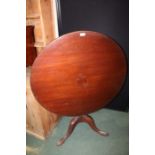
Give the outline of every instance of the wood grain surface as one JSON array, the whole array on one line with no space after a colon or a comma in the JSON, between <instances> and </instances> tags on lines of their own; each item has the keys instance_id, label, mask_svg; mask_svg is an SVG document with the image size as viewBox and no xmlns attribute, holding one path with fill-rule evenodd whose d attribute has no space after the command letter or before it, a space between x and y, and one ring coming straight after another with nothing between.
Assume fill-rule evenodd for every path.
<instances>
[{"instance_id":1,"label":"wood grain surface","mask_svg":"<svg viewBox=\"0 0 155 155\"><path fill-rule=\"evenodd\" d=\"M111 101L119 92L124 82L126 76L127 68L126 59L123 51L117 43L110 38L105 35L96 32L86 31L78 31L64 35L47 45L47 46L36 59L32 67L31 80L31 84L34 95L41 105L50 111L61 115L72 116L87 114L95 111L103 107Z\"/></svg>"},{"instance_id":2,"label":"wood grain surface","mask_svg":"<svg viewBox=\"0 0 155 155\"><path fill-rule=\"evenodd\" d=\"M59 116L55 114L48 111L39 104L34 97L30 86L30 75L31 67L27 67L26 70L26 129L27 133L31 134L40 139L45 139L49 134L50 132L51 134L54 128L57 124L60 118Z\"/></svg>"}]
</instances>

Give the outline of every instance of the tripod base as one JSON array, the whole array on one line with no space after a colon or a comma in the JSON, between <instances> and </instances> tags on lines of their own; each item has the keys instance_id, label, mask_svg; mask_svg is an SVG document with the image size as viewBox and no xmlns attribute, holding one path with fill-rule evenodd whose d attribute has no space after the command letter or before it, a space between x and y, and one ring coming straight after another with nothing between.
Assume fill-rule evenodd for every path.
<instances>
[{"instance_id":1,"label":"tripod base","mask_svg":"<svg viewBox=\"0 0 155 155\"><path fill-rule=\"evenodd\" d=\"M102 131L96 127L96 126L95 122L91 116L87 115L85 115L81 116L73 117L70 122L69 125L67 132L64 136L65 137L63 137L57 142L57 146L59 146L63 144L66 140L72 133L77 124L83 122L88 124L91 128L92 129L97 133L101 135L102 136L106 136L110 135L106 132Z\"/></svg>"}]
</instances>

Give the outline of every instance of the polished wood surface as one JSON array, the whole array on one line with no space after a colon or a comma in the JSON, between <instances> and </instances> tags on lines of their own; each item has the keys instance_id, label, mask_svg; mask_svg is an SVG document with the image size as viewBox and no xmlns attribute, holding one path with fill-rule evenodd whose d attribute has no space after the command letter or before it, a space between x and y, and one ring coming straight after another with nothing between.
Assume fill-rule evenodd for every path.
<instances>
[{"instance_id":1,"label":"polished wood surface","mask_svg":"<svg viewBox=\"0 0 155 155\"><path fill-rule=\"evenodd\" d=\"M31 84L34 95L41 105L50 111L62 115L73 116L87 114L95 111L103 107L111 101L119 92L124 82L126 76L127 68L125 56L123 51L115 41L105 35L96 32L86 31L79 31L71 33L62 36L49 44L41 53L36 59L32 67L31 80Z\"/></svg>"}]
</instances>

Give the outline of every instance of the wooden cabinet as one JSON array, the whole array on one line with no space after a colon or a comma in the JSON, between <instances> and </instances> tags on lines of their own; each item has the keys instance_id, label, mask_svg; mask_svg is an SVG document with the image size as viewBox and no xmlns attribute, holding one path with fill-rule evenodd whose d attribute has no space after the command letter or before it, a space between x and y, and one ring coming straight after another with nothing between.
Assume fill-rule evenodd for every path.
<instances>
[{"instance_id":1,"label":"wooden cabinet","mask_svg":"<svg viewBox=\"0 0 155 155\"><path fill-rule=\"evenodd\" d=\"M49 112L40 105L35 99L31 90L30 83L30 78L31 66L35 58L47 44L53 40L58 37L58 30L56 12L56 7L55 0L27 0L26 3L26 27L27 25L26 32L26 38L27 42L26 49L26 59L27 57L26 63L28 67L27 66L26 73L27 76L26 79L26 126L27 132L36 136L39 138L44 139L52 130L54 128L58 121L60 117L56 114Z\"/></svg>"},{"instance_id":2,"label":"wooden cabinet","mask_svg":"<svg viewBox=\"0 0 155 155\"><path fill-rule=\"evenodd\" d=\"M27 71L26 84L26 93L27 97L26 113L26 124L27 132L34 135L35 136L41 139L44 139L48 134L55 126L58 121L59 117L59 116L53 113L49 112L40 105L36 100L33 95L32 90L31 92L30 81L30 72L31 68L29 67L27 67L26 73Z\"/></svg>"},{"instance_id":3,"label":"wooden cabinet","mask_svg":"<svg viewBox=\"0 0 155 155\"><path fill-rule=\"evenodd\" d=\"M34 31L35 43L34 45L37 49L38 53L50 42L56 38L58 37L58 26L57 22L56 5L56 0L27 0L26 3L26 25L29 26L29 25L34 26Z\"/></svg>"}]
</instances>

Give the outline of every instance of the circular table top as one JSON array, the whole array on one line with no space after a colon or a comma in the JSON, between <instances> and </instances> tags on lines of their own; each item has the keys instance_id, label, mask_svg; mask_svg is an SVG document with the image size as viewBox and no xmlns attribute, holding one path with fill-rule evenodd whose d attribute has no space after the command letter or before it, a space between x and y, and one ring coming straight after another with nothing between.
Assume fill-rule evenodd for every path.
<instances>
[{"instance_id":1,"label":"circular table top","mask_svg":"<svg viewBox=\"0 0 155 155\"><path fill-rule=\"evenodd\" d=\"M49 44L41 53L36 59L32 67L31 76L31 85L34 95L40 104L48 110L52 112L57 113L61 115L72 116L87 114L95 111L103 107L111 101L119 92L124 82L126 75L127 70L126 59L123 51L117 43L110 38L105 35L96 32L86 31L78 31L63 35Z\"/></svg>"}]
</instances>

